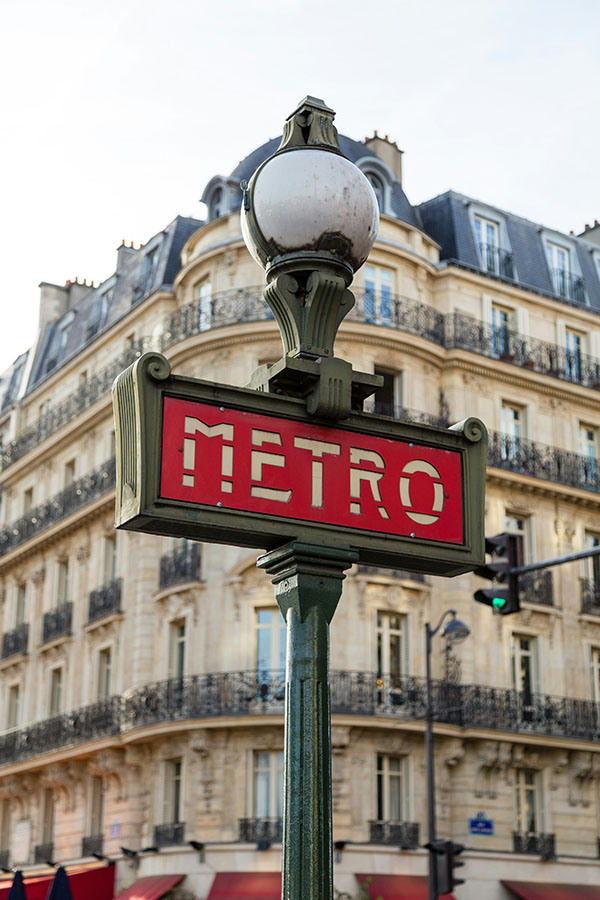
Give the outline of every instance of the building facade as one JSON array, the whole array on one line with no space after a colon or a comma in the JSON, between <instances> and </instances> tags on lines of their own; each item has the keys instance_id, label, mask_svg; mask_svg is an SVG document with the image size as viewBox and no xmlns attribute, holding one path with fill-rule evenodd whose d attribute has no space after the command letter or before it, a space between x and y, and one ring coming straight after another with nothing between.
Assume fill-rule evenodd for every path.
<instances>
[{"instance_id":1,"label":"building facade","mask_svg":"<svg viewBox=\"0 0 600 900\"><path fill-rule=\"evenodd\" d=\"M247 253L239 230L240 184L279 145L276 139L253 151L228 177L214 176L204 191L207 221L178 218L141 248L120 246L115 273L99 286L41 284L39 337L1 381L0 682L0 863L38 873L51 860L73 865L103 856L115 861L119 888L148 875L183 874L179 896L209 898L216 874L279 871L282 805L284 625L253 551L114 531L114 433L110 389L114 377L148 348L162 351L177 373L244 386L255 368L282 355L278 329L262 298L263 272ZM455 649L433 640L438 835L466 844L459 897L501 900L514 896L502 880L595 885L600 875L600 564L597 558L541 571L521 579L522 612L498 617L472 599L479 582L472 574L450 579L358 566L349 572L331 630L333 785L336 890L358 897L357 875L425 876L427 870L424 735L425 682L424 629L450 607L471 627L471 637ZM518 531L526 563L600 544L600 247L593 234L564 235L453 192L412 207L402 187L401 151L376 135L363 143L341 137L341 150L368 175L380 204L379 238L353 285L357 303L340 330L335 351L361 370L383 374L384 383L370 407L385 415L443 425L478 415L490 429L485 532Z\"/></svg>"}]
</instances>

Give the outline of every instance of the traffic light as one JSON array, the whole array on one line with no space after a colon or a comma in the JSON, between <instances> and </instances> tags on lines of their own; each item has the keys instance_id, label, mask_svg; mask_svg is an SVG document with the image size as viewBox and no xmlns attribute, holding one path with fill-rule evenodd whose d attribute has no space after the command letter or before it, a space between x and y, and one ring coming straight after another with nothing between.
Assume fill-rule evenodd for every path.
<instances>
[{"instance_id":1,"label":"traffic light","mask_svg":"<svg viewBox=\"0 0 600 900\"><path fill-rule=\"evenodd\" d=\"M436 895L451 893L457 885L463 884L465 880L455 877L454 870L463 866L464 862L456 859L465 849L464 845L455 843L449 840L437 840L429 844L425 844L426 848L432 851L431 855L434 866Z\"/></svg>"},{"instance_id":2,"label":"traffic light","mask_svg":"<svg viewBox=\"0 0 600 900\"><path fill-rule=\"evenodd\" d=\"M473 597L476 601L491 606L496 614L505 615L520 611L518 576L511 571L521 564L520 556L521 542L520 535L508 532L485 539L485 550L491 557L491 562L474 570L474 574L482 578L495 582L494 586L476 591Z\"/></svg>"}]
</instances>

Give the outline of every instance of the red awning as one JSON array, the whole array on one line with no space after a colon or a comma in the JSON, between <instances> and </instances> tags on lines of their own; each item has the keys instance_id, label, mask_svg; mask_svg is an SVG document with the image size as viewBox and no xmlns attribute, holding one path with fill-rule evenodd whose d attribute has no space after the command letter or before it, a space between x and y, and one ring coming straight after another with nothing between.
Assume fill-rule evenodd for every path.
<instances>
[{"instance_id":1,"label":"red awning","mask_svg":"<svg viewBox=\"0 0 600 900\"><path fill-rule=\"evenodd\" d=\"M580 885L513 881L501 880L502 885L508 889L521 900L600 900L600 887L589 885Z\"/></svg>"},{"instance_id":2,"label":"red awning","mask_svg":"<svg viewBox=\"0 0 600 900\"><path fill-rule=\"evenodd\" d=\"M384 900L428 900L428 876L400 875L379 875L357 874L356 877L361 884L368 880L367 890L369 895L373 900L380 897ZM441 900L456 900L452 894L439 895Z\"/></svg>"},{"instance_id":3,"label":"red awning","mask_svg":"<svg viewBox=\"0 0 600 900\"><path fill-rule=\"evenodd\" d=\"M159 900L171 889L182 881L185 875L179 874L177 875L163 875L147 876L139 879L132 885L119 894L114 900Z\"/></svg>"},{"instance_id":4,"label":"red awning","mask_svg":"<svg viewBox=\"0 0 600 900\"><path fill-rule=\"evenodd\" d=\"M74 900L112 900L114 893L115 866L109 865L83 870L67 870L69 886ZM50 873L42 876L28 877L25 874L24 879L27 900L45 900L54 876ZM6 900L12 884L12 878L0 881L0 900Z\"/></svg>"},{"instance_id":5,"label":"red awning","mask_svg":"<svg viewBox=\"0 0 600 900\"><path fill-rule=\"evenodd\" d=\"M277 872L251 872L245 873L233 872L217 873L211 888L207 900L281 900L281 874Z\"/></svg>"}]
</instances>

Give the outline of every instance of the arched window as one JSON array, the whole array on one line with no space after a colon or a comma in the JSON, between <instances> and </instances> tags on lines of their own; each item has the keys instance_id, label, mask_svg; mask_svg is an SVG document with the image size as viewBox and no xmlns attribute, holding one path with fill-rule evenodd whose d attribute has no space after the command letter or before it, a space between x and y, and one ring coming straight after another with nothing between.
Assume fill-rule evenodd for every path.
<instances>
[{"instance_id":1,"label":"arched window","mask_svg":"<svg viewBox=\"0 0 600 900\"><path fill-rule=\"evenodd\" d=\"M218 187L214 191L211 197L209 205L209 220L213 220L220 217L224 214L224 193L222 188Z\"/></svg>"},{"instance_id":2,"label":"arched window","mask_svg":"<svg viewBox=\"0 0 600 900\"><path fill-rule=\"evenodd\" d=\"M384 199L384 188L381 179L376 175L370 172L367 172L366 176L375 193L380 211L383 211Z\"/></svg>"}]
</instances>

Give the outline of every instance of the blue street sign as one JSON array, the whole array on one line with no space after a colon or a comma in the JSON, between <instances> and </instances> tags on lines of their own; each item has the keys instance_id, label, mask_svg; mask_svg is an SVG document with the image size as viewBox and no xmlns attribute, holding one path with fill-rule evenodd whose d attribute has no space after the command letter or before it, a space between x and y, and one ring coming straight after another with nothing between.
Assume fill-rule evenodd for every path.
<instances>
[{"instance_id":1,"label":"blue street sign","mask_svg":"<svg viewBox=\"0 0 600 900\"><path fill-rule=\"evenodd\" d=\"M469 834L475 835L492 836L494 835L494 821L486 817L483 812L479 812L475 817L469 819Z\"/></svg>"}]
</instances>

